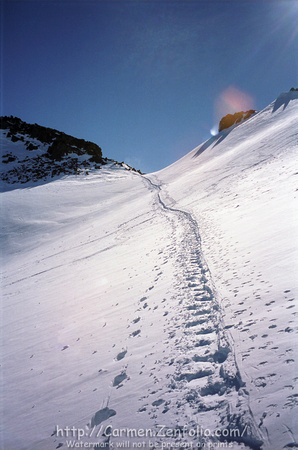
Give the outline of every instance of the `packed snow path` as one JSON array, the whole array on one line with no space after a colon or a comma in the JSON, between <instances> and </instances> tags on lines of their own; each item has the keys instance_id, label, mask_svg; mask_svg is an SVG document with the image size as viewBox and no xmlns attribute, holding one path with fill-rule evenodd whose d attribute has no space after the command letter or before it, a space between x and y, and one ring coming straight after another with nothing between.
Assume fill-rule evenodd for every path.
<instances>
[{"instance_id":1,"label":"packed snow path","mask_svg":"<svg viewBox=\"0 0 298 450\"><path fill-rule=\"evenodd\" d=\"M174 279L178 294L175 299L176 309L168 324L169 339L174 339L174 346L170 353L175 349L176 359L170 356L166 363L174 366L170 381L163 396L165 402L170 399L173 408L174 404L181 419L182 411L189 426L194 428L200 423L205 423L209 430L222 430L221 441L244 442L249 448L260 448L261 444L260 435L249 407L249 400L237 364L231 339L223 323L220 300L216 294L209 270L202 254L200 238L197 223L189 213L166 206L162 199L162 191L161 186L152 182L149 177L143 177L149 184L149 188L156 192L156 203L166 215L171 225L173 242L171 257L175 259L175 267ZM200 440L202 446L205 440Z\"/></svg>"}]
</instances>

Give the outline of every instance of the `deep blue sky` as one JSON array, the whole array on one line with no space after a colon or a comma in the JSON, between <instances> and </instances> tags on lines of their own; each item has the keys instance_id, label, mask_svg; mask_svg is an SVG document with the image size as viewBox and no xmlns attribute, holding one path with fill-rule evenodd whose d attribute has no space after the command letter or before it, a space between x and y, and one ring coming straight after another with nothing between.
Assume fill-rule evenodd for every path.
<instances>
[{"instance_id":1,"label":"deep blue sky","mask_svg":"<svg viewBox=\"0 0 298 450\"><path fill-rule=\"evenodd\" d=\"M147 173L167 166L210 137L210 129L217 124L221 115L245 108L263 109L282 92L297 86L297 41L298 1L211 1L152 1L148 0L126 1L91 1L83 0L69 1L9 1L1 1L1 115L15 115L28 122L56 128L69 134L95 142L102 147L104 156L127 162Z\"/></svg>"}]
</instances>

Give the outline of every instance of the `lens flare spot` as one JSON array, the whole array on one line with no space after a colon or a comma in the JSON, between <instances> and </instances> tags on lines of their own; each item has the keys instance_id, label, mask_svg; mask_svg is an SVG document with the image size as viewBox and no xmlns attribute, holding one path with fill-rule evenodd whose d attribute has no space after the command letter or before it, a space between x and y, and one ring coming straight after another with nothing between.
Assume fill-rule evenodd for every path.
<instances>
[{"instance_id":1,"label":"lens flare spot","mask_svg":"<svg viewBox=\"0 0 298 450\"><path fill-rule=\"evenodd\" d=\"M210 133L213 137L214 136L218 134L218 127L219 126L215 125L210 129Z\"/></svg>"},{"instance_id":2,"label":"lens flare spot","mask_svg":"<svg viewBox=\"0 0 298 450\"><path fill-rule=\"evenodd\" d=\"M246 111L250 109L254 109L254 98L249 94L239 89L234 86L230 86L222 92L219 97L215 102L215 115L216 121L219 121L224 115L242 111Z\"/></svg>"}]
</instances>

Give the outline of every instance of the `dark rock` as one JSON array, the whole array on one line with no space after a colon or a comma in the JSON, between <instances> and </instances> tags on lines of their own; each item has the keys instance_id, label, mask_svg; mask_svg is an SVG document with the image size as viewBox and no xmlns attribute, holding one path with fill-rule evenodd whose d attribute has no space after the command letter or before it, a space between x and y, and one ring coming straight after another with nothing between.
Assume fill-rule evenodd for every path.
<instances>
[{"instance_id":1,"label":"dark rock","mask_svg":"<svg viewBox=\"0 0 298 450\"><path fill-rule=\"evenodd\" d=\"M31 151L34 150L38 149L38 145L35 145L31 143L28 143L27 148L27 150Z\"/></svg>"},{"instance_id":2,"label":"dark rock","mask_svg":"<svg viewBox=\"0 0 298 450\"><path fill-rule=\"evenodd\" d=\"M245 120L246 120L254 114L257 112L254 110L248 110L250 111L243 112L243 111L235 113L236 114L228 114L221 119L219 123L219 132Z\"/></svg>"}]
</instances>

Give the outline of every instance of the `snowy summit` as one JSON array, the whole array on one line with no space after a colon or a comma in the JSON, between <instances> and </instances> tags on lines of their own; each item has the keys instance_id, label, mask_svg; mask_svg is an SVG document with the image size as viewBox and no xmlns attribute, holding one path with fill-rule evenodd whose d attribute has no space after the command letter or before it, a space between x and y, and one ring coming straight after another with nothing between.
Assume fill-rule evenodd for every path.
<instances>
[{"instance_id":1,"label":"snowy summit","mask_svg":"<svg viewBox=\"0 0 298 450\"><path fill-rule=\"evenodd\" d=\"M297 369L297 217L294 205L297 194L297 135L298 91L291 91L280 95L272 104L237 125L223 130L168 167L158 172L143 175L127 167L102 158L101 151L92 146L90 155L83 151L82 143L72 140L59 144L58 158L50 155L49 150L59 133L48 143L22 129L9 134L9 126L1 130L2 168L2 293L3 301L1 350L2 392L3 399L1 448L8 450L50 450L60 448L226 448L275 450L298 447L297 421L295 416ZM69 155L74 162L68 167ZM51 158L56 171L52 173Z\"/></svg>"}]
</instances>

